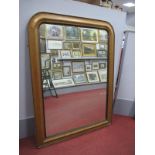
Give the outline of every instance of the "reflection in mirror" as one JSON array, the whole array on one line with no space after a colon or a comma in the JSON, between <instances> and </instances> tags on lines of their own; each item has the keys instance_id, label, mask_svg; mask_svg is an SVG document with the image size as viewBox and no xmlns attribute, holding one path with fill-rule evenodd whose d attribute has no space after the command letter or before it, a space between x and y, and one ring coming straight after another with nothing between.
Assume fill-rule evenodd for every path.
<instances>
[{"instance_id":1,"label":"reflection in mirror","mask_svg":"<svg viewBox=\"0 0 155 155\"><path fill-rule=\"evenodd\" d=\"M39 29L40 43L40 52L42 76L42 90L43 94L45 119L46 136L50 136L71 130L86 126L99 122L106 120L106 104L107 88L106 90L107 82L107 72L108 38L108 32L103 29L88 28L84 27L70 26L50 24L41 24Z\"/></svg>"}]
</instances>

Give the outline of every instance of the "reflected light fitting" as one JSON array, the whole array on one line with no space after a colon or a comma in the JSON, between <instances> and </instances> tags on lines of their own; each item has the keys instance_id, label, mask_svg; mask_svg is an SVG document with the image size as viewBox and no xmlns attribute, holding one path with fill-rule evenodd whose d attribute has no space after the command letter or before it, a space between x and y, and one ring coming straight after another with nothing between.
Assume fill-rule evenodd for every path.
<instances>
[{"instance_id":1,"label":"reflected light fitting","mask_svg":"<svg viewBox=\"0 0 155 155\"><path fill-rule=\"evenodd\" d=\"M128 3L124 3L123 5L127 7L134 7L135 5L135 4L130 2Z\"/></svg>"}]
</instances>

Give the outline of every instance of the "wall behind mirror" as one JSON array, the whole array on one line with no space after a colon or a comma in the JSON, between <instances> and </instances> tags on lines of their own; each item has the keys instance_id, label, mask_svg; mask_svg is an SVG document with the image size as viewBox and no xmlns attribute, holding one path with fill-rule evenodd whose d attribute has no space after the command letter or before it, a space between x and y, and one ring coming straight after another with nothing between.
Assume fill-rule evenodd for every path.
<instances>
[{"instance_id":1,"label":"wall behind mirror","mask_svg":"<svg viewBox=\"0 0 155 155\"><path fill-rule=\"evenodd\" d=\"M41 24L39 29L40 51L41 66L42 78L42 86L44 106L45 120L46 136L48 136L78 128L99 122L106 120L106 103L107 89L107 74L108 42L108 32L103 29L88 28L84 27L70 26L50 24Z\"/></svg>"}]
</instances>

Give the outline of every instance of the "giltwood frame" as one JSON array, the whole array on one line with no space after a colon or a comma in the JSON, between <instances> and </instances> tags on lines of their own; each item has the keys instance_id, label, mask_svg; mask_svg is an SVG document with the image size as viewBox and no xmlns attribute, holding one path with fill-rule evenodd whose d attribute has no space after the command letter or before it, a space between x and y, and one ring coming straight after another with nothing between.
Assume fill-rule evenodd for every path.
<instances>
[{"instance_id":1,"label":"giltwood frame","mask_svg":"<svg viewBox=\"0 0 155 155\"><path fill-rule=\"evenodd\" d=\"M107 22L98 20L68 16L62 15L43 12L41 12L36 14L30 19L28 27L29 50L30 55L31 67L32 82L33 96L34 107L35 117L35 123L36 143L37 147L41 147L45 145L52 144L65 140L69 139L73 137L87 133L96 129L101 128L107 126L111 124L112 116L112 111L113 89L113 75L114 67L113 69L114 61L114 32L112 26ZM85 27L90 28L94 28L105 29L107 30L109 34L108 59L108 73L107 78L108 76L107 87L107 103L106 120L101 122L100 122L87 126L72 130L64 133L58 134L48 137L46 137L45 122L44 111L43 100L42 87L41 72L41 68L39 44L39 37L38 32L39 26L43 23L48 23L68 25Z\"/></svg>"}]
</instances>

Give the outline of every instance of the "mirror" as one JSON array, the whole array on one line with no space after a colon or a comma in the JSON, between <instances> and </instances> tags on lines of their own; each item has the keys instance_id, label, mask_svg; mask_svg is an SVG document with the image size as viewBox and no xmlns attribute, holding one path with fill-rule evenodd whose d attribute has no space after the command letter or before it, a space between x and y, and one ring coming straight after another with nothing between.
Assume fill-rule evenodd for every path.
<instances>
[{"instance_id":1,"label":"mirror","mask_svg":"<svg viewBox=\"0 0 155 155\"><path fill-rule=\"evenodd\" d=\"M49 24L41 24L39 28L41 64L42 80L43 97L45 118L46 136L52 135L73 129L79 128L88 125L105 120L106 114L106 102L107 64L108 35L107 31L102 29L87 28L83 27Z\"/></svg>"},{"instance_id":2,"label":"mirror","mask_svg":"<svg viewBox=\"0 0 155 155\"><path fill-rule=\"evenodd\" d=\"M50 143L55 143L95 129L109 125L111 122L112 109L113 79L113 60L114 38L114 34L111 25L106 22L75 17L46 13L39 13L30 19L29 28L29 41L31 64L32 78L36 124L36 140L38 147Z\"/></svg>"}]
</instances>

